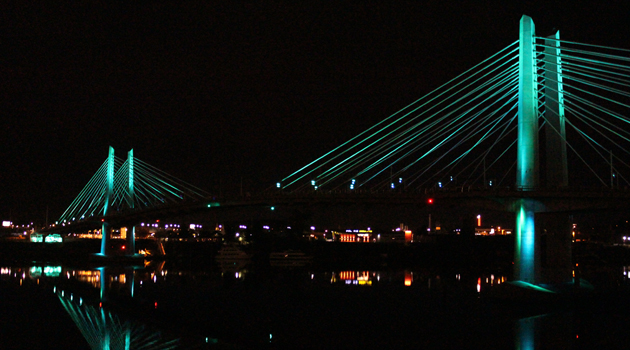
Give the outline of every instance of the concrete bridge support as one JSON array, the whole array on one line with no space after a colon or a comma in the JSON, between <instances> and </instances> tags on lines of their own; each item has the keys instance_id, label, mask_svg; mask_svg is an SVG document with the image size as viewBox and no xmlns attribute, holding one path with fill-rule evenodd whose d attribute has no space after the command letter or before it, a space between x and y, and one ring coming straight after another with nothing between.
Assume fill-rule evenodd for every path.
<instances>
[{"instance_id":1,"label":"concrete bridge support","mask_svg":"<svg viewBox=\"0 0 630 350\"><path fill-rule=\"evenodd\" d=\"M523 191L532 191L538 189L538 94L535 58L535 27L532 19L524 15L520 22L519 65L518 133L517 148L516 188ZM516 211L514 273L514 279L536 284L539 280L539 267L534 222L536 205L532 199L520 199L515 207Z\"/></svg>"},{"instance_id":2,"label":"concrete bridge support","mask_svg":"<svg viewBox=\"0 0 630 350\"><path fill-rule=\"evenodd\" d=\"M128 202L130 209L134 208L135 199L134 180L134 166L133 149L128 152ZM125 255L135 255L135 226L128 227L126 238L126 245L127 247Z\"/></svg>"},{"instance_id":3,"label":"concrete bridge support","mask_svg":"<svg viewBox=\"0 0 630 350\"><path fill-rule=\"evenodd\" d=\"M546 182L547 188L564 188L568 187L568 173L564 105L560 43L559 31L545 39L544 62L544 70L545 80L544 84L545 110L545 142L546 150L545 154L546 162Z\"/></svg>"},{"instance_id":4,"label":"concrete bridge support","mask_svg":"<svg viewBox=\"0 0 630 350\"><path fill-rule=\"evenodd\" d=\"M105 218L107 217L109 208L112 201L114 186L114 149L110 145L109 149L109 153L107 162L106 185L105 202L103 212L102 234L101 251L100 255L107 256L110 252L111 227Z\"/></svg>"},{"instance_id":5,"label":"concrete bridge support","mask_svg":"<svg viewBox=\"0 0 630 350\"><path fill-rule=\"evenodd\" d=\"M514 272L514 279L534 284L547 283L557 284L568 282L572 278L571 269L571 225L566 214L556 214L544 213L546 208L530 198L525 197L517 201L514 206L516 213ZM518 128L516 186L520 191L533 191L540 188L539 180L538 105L538 85L535 44L535 27L531 17L523 16L520 22ZM559 41L559 32L546 41L546 46L552 46L545 50L545 102L546 134L547 186L552 188L567 187L568 181L562 88ZM541 257L543 261L545 273L541 274Z\"/></svg>"}]
</instances>

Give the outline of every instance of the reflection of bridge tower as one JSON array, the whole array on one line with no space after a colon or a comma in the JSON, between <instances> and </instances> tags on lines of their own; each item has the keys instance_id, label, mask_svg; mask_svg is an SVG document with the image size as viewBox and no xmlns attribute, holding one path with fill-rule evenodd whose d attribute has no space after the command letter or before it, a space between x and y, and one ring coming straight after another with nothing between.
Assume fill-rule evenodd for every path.
<instances>
[{"instance_id":1,"label":"reflection of bridge tower","mask_svg":"<svg viewBox=\"0 0 630 350\"><path fill-rule=\"evenodd\" d=\"M539 169L538 120L538 84L535 43L535 27L531 17L523 16L520 23L518 124L516 186L520 191L534 191L540 189ZM567 156L562 86L559 41L559 32L550 37L556 40L546 40L544 67L545 83L544 95L545 99L546 133L546 182L548 188L563 188L568 186ZM535 225L535 214L545 209L532 198L522 198L516 202L516 225L514 273L515 279L531 283L541 283L540 258L541 253L539 236L543 227ZM552 237L559 241L569 240L570 227L563 228L559 227L559 232ZM563 251L558 253L570 256L570 243ZM565 282L566 277L557 282Z\"/></svg>"},{"instance_id":2,"label":"reflection of bridge tower","mask_svg":"<svg viewBox=\"0 0 630 350\"><path fill-rule=\"evenodd\" d=\"M78 303L76 298L68 297L72 293L65 293L61 291L56 291L62 305L71 317L92 349L97 350L164 349L174 349L180 347L177 339L167 339L158 331L149 328L145 325L129 320L122 319L115 313L100 306L96 307L83 302L79 297ZM110 268L100 268L101 302L107 300L107 287L112 277ZM126 268L124 274L118 275L118 279L125 278L122 283L130 285L128 289L133 298L134 275L133 268Z\"/></svg>"}]
</instances>

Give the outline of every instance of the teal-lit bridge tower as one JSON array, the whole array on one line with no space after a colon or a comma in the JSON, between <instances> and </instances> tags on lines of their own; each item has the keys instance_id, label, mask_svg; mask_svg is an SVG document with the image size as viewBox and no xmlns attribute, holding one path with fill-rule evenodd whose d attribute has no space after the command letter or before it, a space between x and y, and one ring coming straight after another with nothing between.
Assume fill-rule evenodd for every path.
<instances>
[{"instance_id":1,"label":"teal-lit bridge tower","mask_svg":"<svg viewBox=\"0 0 630 350\"><path fill-rule=\"evenodd\" d=\"M539 139L539 83L536 60L535 27L533 20L527 16L522 16L520 23L519 50L518 123L516 177L516 188L524 192L540 190ZM559 47L559 32L557 32L545 41L543 72L545 79L544 99L545 105L547 188L567 188L568 182L566 140L561 71L561 53ZM539 238L541 227L536 228L535 213L546 210L543 204L525 196L515 204L516 211L514 273L514 279L534 284L541 283L540 262L540 245ZM566 227L566 232L557 234L559 239L570 242L570 227ZM566 251L560 253L570 256L570 244L566 244ZM557 282L564 282L572 276L566 275L564 281Z\"/></svg>"},{"instance_id":2,"label":"teal-lit bridge tower","mask_svg":"<svg viewBox=\"0 0 630 350\"><path fill-rule=\"evenodd\" d=\"M194 203L205 200L212 196L206 192L158 169L143 161L134 157L133 149L129 151L125 162L115 156L114 149L110 145L107 158L80 193L57 221L57 225L81 228L91 227L99 219L102 235L100 252L96 256L100 258L117 257L139 257L135 252L135 226L139 224L132 214L137 214L147 210L166 209L172 206L179 206L184 200L188 203ZM124 252L113 252L111 243L112 235L112 228L126 229L126 238Z\"/></svg>"}]
</instances>

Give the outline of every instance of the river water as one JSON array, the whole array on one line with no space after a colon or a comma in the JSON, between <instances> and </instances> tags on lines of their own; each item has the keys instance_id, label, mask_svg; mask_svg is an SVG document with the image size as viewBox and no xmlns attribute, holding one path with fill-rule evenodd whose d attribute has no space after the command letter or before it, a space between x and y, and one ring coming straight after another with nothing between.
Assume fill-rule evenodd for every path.
<instances>
[{"instance_id":1,"label":"river water","mask_svg":"<svg viewBox=\"0 0 630 350\"><path fill-rule=\"evenodd\" d=\"M138 266L103 267L94 265L66 266L36 262L0 267L0 349L204 349L241 348L300 349L409 348L432 349L561 349L626 348L630 342L630 318L628 298L628 268L621 266L599 266L583 272L598 284L592 292L581 292L563 299L497 298L496 291L508 287L510 272L498 267L438 268L408 268L383 266L377 269L321 268L315 265L276 267L258 263L194 265L190 261L146 261Z\"/></svg>"}]
</instances>

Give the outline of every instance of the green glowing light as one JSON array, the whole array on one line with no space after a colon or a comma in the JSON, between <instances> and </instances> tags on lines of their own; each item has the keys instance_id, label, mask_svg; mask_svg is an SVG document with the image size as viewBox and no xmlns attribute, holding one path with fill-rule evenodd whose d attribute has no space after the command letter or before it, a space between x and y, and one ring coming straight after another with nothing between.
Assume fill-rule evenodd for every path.
<instances>
[{"instance_id":1,"label":"green glowing light","mask_svg":"<svg viewBox=\"0 0 630 350\"><path fill-rule=\"evenodd\" d=\"M513 281L508 283L518 286L522 288L524 288L542 292L555 294L556 292L553 291L537 285L522 281Z\"/></svg>"},{"instance_id":2,"label":"green glowing light","mask_svg":"<svg viewBox=\"0 0 630 350\"><path fill-rule=\"evenodd\" d=\"M537 283L537 275L535 247L534 202L532 199L521 199L519 205L517 212L516 225L514 269L514 276L516 280L531 283Z\"/></svg>"},{"instance_id":3,"label":"green glowing light","mask_svg":"<svg viewBox=\"0 0 630 350\"><path fill-rule=\"evenodd\" d=\"M51 234L47 236L46 236L44 240L45 243L60 243L64 240L63 239L59 234Z\"/></svg>"},{"instance_id":4,"label":"green glowing light","mask_svg":"<svg viewBox=\"0 0 630 350\"><path fill-rule=\"evenodd\" d=\"M518 120L516 187L522 190L535 190L538 186L538 96L535 54L535 27L533 21L530 17L524 15L521 19L520 24L519 63L519 85Z\"/></svg>"},{"instance_id":5,"label":"green glowing light","mask_svg":"<svg viewBox=\"0 0 630 350\"><path fill-rule=\"evenodd\" d=\"M220 203L218 202L212 202L207 205L208 208L213 207L219 207L220 205Z\"/></svg>"}]
</instances>

